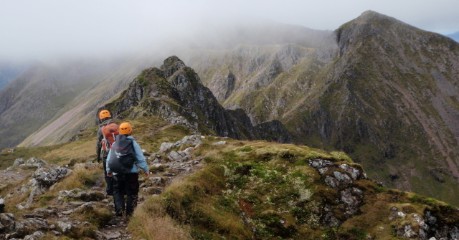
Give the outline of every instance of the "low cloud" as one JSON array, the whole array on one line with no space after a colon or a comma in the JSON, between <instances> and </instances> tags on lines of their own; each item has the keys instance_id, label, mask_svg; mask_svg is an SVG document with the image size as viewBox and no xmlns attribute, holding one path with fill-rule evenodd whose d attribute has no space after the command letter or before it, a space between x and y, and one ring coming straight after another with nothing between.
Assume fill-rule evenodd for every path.
<instances>
[{"instance_id":1,"label":"low cloud","mask_svg":"<svg viewBox=\"0 0 459 240\"><path fill-rule=\"evenodd\" d=\"M78 1L46 0L36 1L17 0L0 2L0 30L2 34L0 48L0 59L45 59L67 57L120 55L145 49L160 50L175 43L181 43L198 39L197 35L208 34L233 24L245 24L255 21L268 21L299 25L320 30L333 30L369 9L394 17L423 29L445 33L457 31L456 27L459 22L459 16L456 12L459 7L459 1L453 0L425 1L405 0L371 1L365 0L339 1L261 0L245 1L241 0L227 1L198 0L156 1L139 0L133 1L116 1L106 0L92 1L84 0Z\"/></svg>"}]
</instances>

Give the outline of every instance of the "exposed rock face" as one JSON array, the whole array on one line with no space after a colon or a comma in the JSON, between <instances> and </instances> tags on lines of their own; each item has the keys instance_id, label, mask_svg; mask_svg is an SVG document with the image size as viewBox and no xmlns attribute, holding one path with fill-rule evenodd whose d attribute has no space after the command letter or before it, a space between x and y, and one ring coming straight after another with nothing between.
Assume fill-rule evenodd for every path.
<instances>
[{"instance_id":1,"label":"exposed rock face","mask_svg":"<svg viewBox=\"0 0 459 240\"><path fill-rule=\"evenodd\" d=\"M144 115L158 115L173 124L179 124L198 132L211 133L238 139L264 139L283 142L290 141L290 136L288 132L280 122L276 121L263 123L259 125L253 126L250 120L243 110L239 109L233 110L225 110L218 102L210 90L202 85L198 76L191 68L187 67L181 60L174 56L166 59L160 69L155 68L147 69L131 83L128 89L123 93L119 99L108 105L109 109L117 116L122 118L127 116L134 117Z\"/></svg>"},{"instance_id":2,"label":"exposed rock face","mask_svg":"<svg viewBox=\"0 0 459 240\"><path fill-rule=\"evenodd\" d=\"M350 217L355 214L359 213L359 209L363 202L364 192L355 185L355 181L367 178L366 175L358 165L352 166L348 164L337 164L331 161L323 159L314 159L309 161L309 165L317 170L322 177L326 185L337 191L336 199L329 204L324 210L322 218L323 223L331 227L335 227L341 224L345 219ZM338 209L343 211L345 218L339 219L332 213ZM337 202L339 206L335 206Z\"/></svg>"}]
</instances>

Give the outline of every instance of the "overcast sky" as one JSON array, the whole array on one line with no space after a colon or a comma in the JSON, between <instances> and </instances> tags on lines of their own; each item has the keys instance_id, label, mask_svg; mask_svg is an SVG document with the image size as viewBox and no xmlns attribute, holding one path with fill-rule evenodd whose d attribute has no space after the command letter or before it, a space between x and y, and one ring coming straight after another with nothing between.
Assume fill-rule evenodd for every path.
<instances>
[{"instance_id":1,"label":"overcast sky","mask_svg":"<svg viewBox=\"0 0 459 240\"><path fill-rule=\"evenodd\" d=\"M157 39L164 39L192 34L196 29L205 27L209 23L216 25L235 21L268 20L299 25L320 30L334 30L342 24L359 16L363 11L372 10L391 16L422 29L446 34L459 31L459 0L316 0L190 0L82 0L0 0L0 59L38 59L59 56L70 56L100 53L129 51L146 45L165 44Z\"/></svg>"}]
</instances>

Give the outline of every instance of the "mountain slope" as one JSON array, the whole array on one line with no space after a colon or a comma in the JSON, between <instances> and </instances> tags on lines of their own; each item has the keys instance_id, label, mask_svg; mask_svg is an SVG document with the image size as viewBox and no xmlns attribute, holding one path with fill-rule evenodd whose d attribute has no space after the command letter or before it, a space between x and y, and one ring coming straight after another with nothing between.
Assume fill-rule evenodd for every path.
<instances>
[{"instance_id":1,"label":"mountain slope","mask_svg":"<svg viewBox=\"0 0 459 240\"><path fill-rule=\"evenodd\" d=\"M17 144L46 122L50 118L56 114L68 102L78 95L79 92L88 88L92 85L91 76L99 73L93 70L88 64L70 64L65 66L47 65L35 65L35 67L31 67L24 73L12 82L0 92L0 119L4 127L0 130L0 134L3 136L0 142L0 147L13 146Z\"/></svg>"},{"instance_id":2,"label":"mountain slope","mask_svg":"<svg viewBox=\"0 0 459 240\"><path fill-rule=\"evenodd\" d=\"M459 62L459 45L448 38L412 27L395 19L368 10L356 19L342 26L324 42L333 42L318 48L306 48L297 44L274 46L244 46L223 52L213 51L195 58L193 62L206 84L226 107L242 107L254 122L277 119L285 124L297 141L314 146L344 150L368 169L370 175L389 185L437 196L457 204L458 180L459 101L459 84L457 79Z\"/></svg>"}]
</instances>

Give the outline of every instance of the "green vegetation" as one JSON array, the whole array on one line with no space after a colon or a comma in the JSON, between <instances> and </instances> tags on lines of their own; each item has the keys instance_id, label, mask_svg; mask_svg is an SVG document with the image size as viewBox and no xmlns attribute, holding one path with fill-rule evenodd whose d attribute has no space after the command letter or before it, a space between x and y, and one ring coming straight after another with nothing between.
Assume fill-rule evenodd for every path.
<instances>
[{"instance_id":1,"label":"green vegetation","mask_svg":"<svg viewBox=\"0 0 459 240\"><path fill-rule=\"evenodd\" d=\"M408 214L422 214L427 202L430 207L443 206L443 203L415 195L383 188L368 180L360 180L355 183L357 187L364 190L365 196L361 213L348 219L339 227L333 228L324 226L320 221L323 213L323 204L337 197L336 191L326 186L316 170L308 166L308 160L318 158L329 159L338 163L347 163L358 168L347 155L339 152L328 153L311 148L262 142L250 142L230 141L224 146L215 147L211 143L218 140L210 138L195 151L195 155L206 159L207 166L190 177L175 182L161 195L150 198L137 209L130 223L129 228L137 238L155 239L159 236L166 236L165 231L153 226L159 223L171 232L171 239L220 239L224 238L239 239L257 238L262 239L304 239L304 235L312 239L367 239L367 236L381 236L385 239L398 239L392 229L396 220L389 220L392 207L396 207Z\"/></svg>"}]
</instances>

